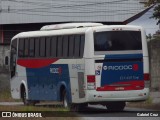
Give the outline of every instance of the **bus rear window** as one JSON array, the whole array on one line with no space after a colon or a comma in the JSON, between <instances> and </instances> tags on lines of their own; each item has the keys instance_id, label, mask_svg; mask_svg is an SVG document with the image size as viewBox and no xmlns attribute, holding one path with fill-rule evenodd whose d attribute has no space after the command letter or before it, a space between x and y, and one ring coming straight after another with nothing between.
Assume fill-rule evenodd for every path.
<instances>
[{"instance_id":1,"label":"bus rear window","mask_svg":"<svg viewBox=\"0 0 160 120\"><path fill-rule=\"evenodd\" d=\"M105 31L103 32L96 32L94 35L94 47L95 51L115 51L132 50L142 50L142 46L141 33L140 31Z\"/></svg>"}]
</instances>

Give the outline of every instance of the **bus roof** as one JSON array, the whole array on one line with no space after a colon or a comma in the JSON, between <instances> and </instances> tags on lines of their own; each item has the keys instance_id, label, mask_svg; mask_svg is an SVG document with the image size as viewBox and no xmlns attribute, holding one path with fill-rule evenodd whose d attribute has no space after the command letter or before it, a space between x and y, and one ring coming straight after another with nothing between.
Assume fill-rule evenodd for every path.
<instances>
[{"instance_id":1,"label":"bus roof","mask_svg":"<svg viewBox=\"0 0 160 120\"><path fill-rule=\"evenodd\" d=\"M89 29L87 28L75 28L77 29L73 29L67 30L69 29L56 30L42 31L38 30L40 31L34 31L22 32L16 35L12 38L12 40L16 38L20 38L31 37L41 37L46 36L61 35L67 35L71 34L69 35L74 34L85 33L86 29Z\"/></svg>"},{"instance_id":2,"label":"bus roof","mask_svg":"<svg viewBox=\"0 0 160 120\"><path fill-rule=\"evenodd\" d=\"M81 34L85 33L86 30L90 28L92 28L94 31L99 32L97 31L114 30L119 30L117 29L124 30L122 29L129 30L139 30L143 28L139 26L129 25L102 25L98 24L100 25L96 24L98 25L95 24L95 26L93 25L94 26L89 26L88 24L88 27L86 22L86 27L70 28L66 29L62 29L48 30L43 30L43 29L38 31L34 31L24 32L18 34L13 37L12 40L16 38L34 37L50 36L56 35L60 35L64 34L62 35L76 34L83 33ZM75 22L73 25L76 24ZM81 25L80 22L79 25ZM85 25L84 23L83 25Z\"/></svg>"},{"instance_id":3,"label":"bus roof","mask_svg":"<svg viewBox=\"0 0 160 120\"><path fill-rule=\"evenodd\" d=\"M63 23L65 24L60 24L48 25L44 26L39 30L54 30L67 29L75 28L86 27L90 27L101 26L104 24L100 23Z\"/></svg>"}]
</instances>

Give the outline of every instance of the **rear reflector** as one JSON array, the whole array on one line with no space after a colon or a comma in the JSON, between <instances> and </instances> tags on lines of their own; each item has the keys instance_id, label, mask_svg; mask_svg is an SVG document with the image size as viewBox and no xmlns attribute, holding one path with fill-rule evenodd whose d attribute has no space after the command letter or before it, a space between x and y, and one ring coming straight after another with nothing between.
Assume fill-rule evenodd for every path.
<instances>
[{"instance_id":1,"label":"rear reflector","mask_svg":"<svg viewBox=\"0 0 160 120\"><path fill-rule=\"evenodd\" d=\"M150 88L150 77L149 73L144 73L144 78L145 84L145 88Z\"/></svg>"},{"instance_id":2,"label":"rear reflector","mask_svg":"<svg viewBox=\"0 0 160 120\"><path fill-rule=\"evenodd\" d=\"M144 79L145 81L149 81L150 80L150 76L149 73L144 73Z\"/></svg>"},{"instance_id":3,"label":"rear reflector","mask_svg":"<svg viewBox=\"0 0 160 120\"><path fill-rule=\"evenodd\" d=\"M95 75L88 75L87 78L87 89L91 90L95 89Z\"/></svg>"}]
</instances>

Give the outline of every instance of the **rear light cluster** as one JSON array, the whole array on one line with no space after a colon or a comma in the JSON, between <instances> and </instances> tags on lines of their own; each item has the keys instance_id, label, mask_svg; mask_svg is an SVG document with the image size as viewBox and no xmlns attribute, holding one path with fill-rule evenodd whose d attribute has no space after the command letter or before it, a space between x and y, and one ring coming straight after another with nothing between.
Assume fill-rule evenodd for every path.
<instances>
[{"instance_id":1,"label":"rear light cluster","mask_svg":"<svg viewBox=\"0 0 160 120\"><path fill-rule=\"evenodd\" d=\"M148 73L144 73L144 76L145 88L149 88L150 86L150 74Z\"/></svg>"},{"instance_id":2,"label":"rear light cluster","mask_svg":"<svg viewBox=\"0 0 160 120\"><path fill-rule=\"evenodd\" d=\"M96 89L96 85L95 80L96 82L95 77L95 75L87 75L87 88L88 90L92 90Z\"/></svg>"},{"instance_id":3,"label":"rear light cluster","mask_svg":"<svg viewBox=\"0 0 160 120\"><path fill-rule=\"evenodd\" d=\"M145 81L149 81L150 80L150 76L149 73L144 73L144 79Z\"/></svg>"}]
</instances>

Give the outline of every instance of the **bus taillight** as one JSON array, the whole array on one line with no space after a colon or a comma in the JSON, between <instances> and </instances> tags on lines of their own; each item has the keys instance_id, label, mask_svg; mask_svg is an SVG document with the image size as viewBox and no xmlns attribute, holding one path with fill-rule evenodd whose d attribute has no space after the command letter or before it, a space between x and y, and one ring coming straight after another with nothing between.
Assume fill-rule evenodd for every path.
<instances>
[{"instance_id":1,"label":"bus taillight","mask_svg":"<svg viewBox=\"0 0 160 120\"><path fill-rule=\"evenodd\" d=\"M149 88L150 86L150 77L149 73L144 73L144 76L145 88Z\"/></svg>"},{"instance_id":2,"label":"bus taillight","mask_svg":"<svg viewBox=\"0 0 160 120\"><path fill-rule=\"evenodd\" d=\"M88 75L87 78L87 89L91 90L95 89L95 75Z\"/></svg>"},{"instance_id":3,"label":"bus taillight","mask_svg":"<svg viewBox=\"0 0 160 120\"><path fill-rule=\"evenodd\" d=\"M150 80L150 76L149 73L144 73L144 79L145 81L149 81Z\"/></svg>"}]
</instances>

